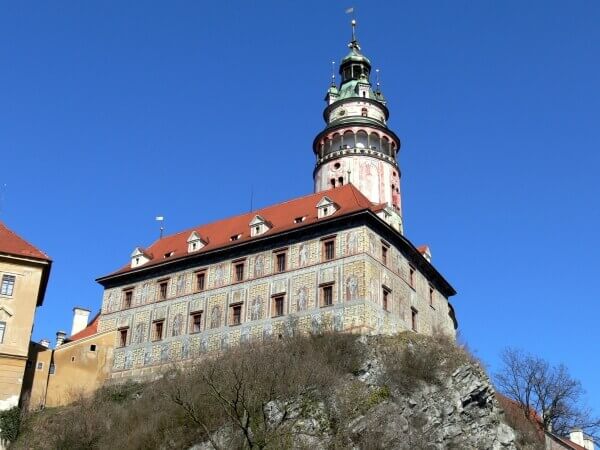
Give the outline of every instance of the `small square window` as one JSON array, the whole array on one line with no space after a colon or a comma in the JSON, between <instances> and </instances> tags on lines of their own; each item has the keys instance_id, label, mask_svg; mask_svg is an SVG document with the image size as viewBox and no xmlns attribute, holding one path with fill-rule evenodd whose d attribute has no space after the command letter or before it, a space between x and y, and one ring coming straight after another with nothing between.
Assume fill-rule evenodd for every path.
<instances>
[{"instance_id":1,"label":"small square window","mask_svg":"<svg viewBox=\"0 0 600 450\"><path fill-rule=\"evenodd\" d=\"M6 322L2 322L4 321L0 322L0 344L3 343L6 331Z\"/></svg>"},{"instance_id":2,"label":"small square window","mask_svg":"<svg viewBox=\"0 0 600 450\"><path fill-rule=\"evenodd\" d=\"M279 295L281 296L277 296L273 297L273 314L272 314L274 317L283 316L284 312L284 295Z\"/></svg>"},{"instance_id":3,"label":"small square window","mask_svg":"<svg viewBox=\"0 0 600 450\"><path fill-rule=\"evenodd\" d=\"M165 300L167 299L168 291L168 281L164 281L159 283L159 300Z\"/></svg>"},{"instance_id":4,"label":"small square window","mask_svg":"<svg viewBox=\"0 0 600 450\"><path fill-rule=\"evenodd\" d=\"M75 356L72 356L71 358L71 362L74 362L75 360Z\"/></svg>"},{"instance_id":5,"label":"small square window","mask_svg":"<svg viewBox=\"0 0 600 450\"><path fill-rule=\"evenodd\" d=\"M385 311L389 311L389 294L390 294L389 290L388 290L384 288L382 294L382 304L383 308Z\"/></svg>"},{"instance_id":6,"label":"small square window","mask_svg":"<svg viewBox=\"0 0 600 450\"><path fill-rule=\"evenodd\" d=\"M409 282L410 286L414 289L416 284L416 270L414 266L413 265L409 265Z\"/></svg>"},{"instance_id":7,"label":"small square window","mask_svg":"<svg viewBox=\"0 0 600 450\"><path fill-rule=\"evenodd\" d=\"M411 308L411 322L412 330L416 332L417 332L418 318L418 312L415 308Z\"/></svg>"},{"instance_id":8,"label":"small square window","mask_svg":"<svg viewBox=\"0 0 600 450\"><path fill-rule=\"evenodd\" d=\"M286 254L285 252L281 252L276 254L276 268L277 272L281 273L286 271Z\"/></svg>"},{"instance_id":9,"label":"small square window","mask_svg":"<svg viewBox=\"0 0 600 450\"><path fill-rule=\"evenodd\" d=\"M322 287L322 306L331 306L333 303L333 286L330 285Z\"/></svg>"},{"instance_id":10,"label":"small square window","mask_svg":"<svg viewBox=\"0 0 600 450\"><path fill-rule=\"evenodd\" d=\"M203 272L198 272L196 275L196 290L199 291L204 291L205 289L206 274L203 270Z\"/></svg>"},{"instance_id":11,"label":"small square window","mask_svg":"<svg viewBox=\"0 0 600 450\"><path fill-rule=\"evenodd\" d=\"M241 323L242 311L242 304L238 304L236 305L231 306L231 325L240 325Z\"/></svg>"},{"instance_id":12,"label":"small square window","mask_svg":"<svg viewBox=\"0 0 600 450\"><path fill-rule=\"evenodd\" d=\"M164 324L164 320L160 320L162 321L158 321L154 322L153 327L153 333L152 340L155 341L159 341L163 339Z\"/></svg>"},{"instance_id":13,"label":"small square window","mask_svg":"<svg viewBox=\"0 0 600 450\"><path fill-rule=\"evenodd\" d=\"M384 244L381 249L381 253L382 263L385 265L387 265L387 255L388 249Z\"/></svg>"},{"instance_id":14,"label":"small square window","mask_svg":"<svg viewBox=\"0 0 600 450\"><path fill-rule=\"evenodd\" d=\"M132 304L133 295L133 291L132 289L124 291L123 309L126 309L131 308Z\"/></svg>"},{"instance_id":15,"label":"small square window","mask_svg":"<svg viewBox=\"0 0 600 450\"><path fill-rule=\"evenodd\" d=\"M429 286L429 303L432 308L434 305L434 301L435 291L432 285L430 283Z\"/></svg>"},{"instance_id":16,"label":"small square window","mask_svg":"<svg viewBox=\"0 0 600 450\"><path fill-rule=\"evenodd\" d=\"M324 259L325 261L333 260L335 256L335 241L332 239L325 241L323 245Z\"/></svg>"},{"instance_id":17,"label":"small square window","mask_svg":"<svg viewBox=\"0 0 600 450\"><path fill-rule=\"evenodd\" d=\"M243 281L244 277L244 263L242 262L235 265L235 278L237 282Z\"/></svg>"},{"instance_id":18,"label":"small square window","mask_svg":"<svg viewBox=\"0 0 600 450\"><path fill-rule=\"evenodd\" d=\"M36 369L39 370L43 370L44 364L43 362L38 362L36 366Z\"/></svg>"},{"instance_id":19,"label":"small square window","mask_svg":"<svg viewBox=\"0 0 600 450\"><path fill-rule=\"evenodd\" d=\"M54 375L55 374L55 370L56 368L54 363L51 363L49 366L49 373L50 375Z\"/></svg>"},{"instance_id":20,"label":"small square window","mask_svg":"<svg viewBox=\"0 0 600 450\"><path fill-rule=\"evenodd\" d=\"M97 347L96 348L96 344L92 344L91 346L90 344L90 350L91 352L95 352Z\"/></svg>"},{"instance_id":21,"label":"small square window","mask_svg":"<svg viewBox=\"0 0 600 450\"><path fill-rule=\"evenodd\" d=\"M0 295L7 296L12 296L13 294L16 277L13 275L4 274L2 277L2 280L0 288Z\"/></svg>"},{"instance_id":22,"label":"small square window","mask_svg":"<svg viewBox=\"0 0 600 450\"><path fill-rule=\"evenodd\" d=\"M201 332L202 314L202 312L196 312L191 314L191 333L197 333Z\"/></svg>"},{"instance_id":23,"label":"small square window","mask_svg":"<svg viewBox=\"0 0 600 450\"><path fill-rule=\"evenodd\" d=\"M119 330L119 345L120 347L124 347L127 346L128 330L129 329L123 329Z\"/></svg>"}]
</instances>

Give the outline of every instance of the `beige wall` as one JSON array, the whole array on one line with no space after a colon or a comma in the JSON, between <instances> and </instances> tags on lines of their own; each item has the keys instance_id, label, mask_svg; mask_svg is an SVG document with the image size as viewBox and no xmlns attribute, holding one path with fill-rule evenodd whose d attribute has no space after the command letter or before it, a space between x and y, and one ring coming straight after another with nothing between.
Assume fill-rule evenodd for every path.
<instances>
[{"instance_id":1,"label":"beige wall","mask_svg":"<svg viewBox=\"0 0 600 450\"><path fill-rule=\"evenodd\" d=\"M22 407L31 410L37 410L44 406L45 402L46 391L50 365L52 361L52 349L43 346L37 343L31 342L30 347L28 360L29 362L25 371L22 399Z\"/></svg>"},{"instance_id":2,"label":"beige wall","mask_svg":"<svg viewBox=\"0 0 600 450\"><path fill-rule=\"evenodd\" d=\"M24 375L24 371L32 329L34 315L44 268L48 266L46 262L8 256L0 256L0 281L4 274L14 275L16 279L12 296L0 296L0 321L6 323L6 327L3 341L0 345L0 410L9 408L18 404Z\"/></svg>"},{"instance_id":3,"label":"beige wall","mask_svg":"<svg viewBox=\"0 0 600 450\"><path fill-rule=\"evenodd\" d=\"M31 410L38 409L42 406L51 407L67 404L82 396L91 394L102 385L108 376L112 364L114 333L110 332L93 335L73 342L66 343L53 350L32 343L30 357L32 364L28 369L24 389L27 403L26 407ZM52 363L53 373L48 372Z\"/></svg>"}]
</instances>

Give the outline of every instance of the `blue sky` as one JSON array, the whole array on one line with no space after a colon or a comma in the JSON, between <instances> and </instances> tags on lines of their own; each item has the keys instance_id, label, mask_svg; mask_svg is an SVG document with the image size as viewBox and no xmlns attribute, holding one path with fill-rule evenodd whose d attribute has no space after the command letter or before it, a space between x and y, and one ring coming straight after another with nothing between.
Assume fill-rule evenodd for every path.
<instances>
[{"instance_id":1,"label":"blue sky","mask_svg":"<svg viewBox=\"0 0 600 450\"><path fill-rule=\"evenodd\" d=\"M312 192L312 139L322 128L323 99L330 75L330 62L344 56L350 31L344 10L352 4L337 1L273 2L67 2L4 2L0 7L0 184L3 188L0 219L53 257L54 266L44 305L37 313L33 338L53 337L57 329L69 330L73 305L99 309L102 290L93 280L125 264L134 246L150 244L159 235L154 216L164 214L168 233L249 210L251 190L257 207ZM598 353L598 252L600 141L600 3L551 1L355 2L361 47L379 69L391 113L390 126L403 140L400 156L406 236L416 244L430 244L434 263L459 292L454 300L462 337L494 371L501 349L508 345L524 348L553 362L564 362L586 387L590 404L600 413L600 361Z\"/></svg>"}]
</instances>

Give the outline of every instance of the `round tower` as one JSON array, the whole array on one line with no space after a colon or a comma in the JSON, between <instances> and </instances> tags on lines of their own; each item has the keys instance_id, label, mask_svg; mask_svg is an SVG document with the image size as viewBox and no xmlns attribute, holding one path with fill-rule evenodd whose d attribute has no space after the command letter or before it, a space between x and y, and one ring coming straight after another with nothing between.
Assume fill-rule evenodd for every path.
<instances>
[{"instance_id":1,"label":"round tower","mask_svg":"<svg viewBox=\"0 0 600 450\"><path fill-rule=\"evenodd\" d=\"M396 159L401 144L398 136L387 127L389 112L378 82L374 90L370 81L371 71L371 64L368 58L361 53L361 48L356 38L355 29L356 22L352 20L352 39L348 46L350 50L341 62L339 68L341 82L338 88L334 74L325 99L327 106L323 113L326 126L316 137L313 143L313 149L317 160L314 172L315 193L350 183L357 187L371 202L388 205L387 212L394 215L400 231L402 230L400 185L400 171Z\"/></svg>"}]
</instances>

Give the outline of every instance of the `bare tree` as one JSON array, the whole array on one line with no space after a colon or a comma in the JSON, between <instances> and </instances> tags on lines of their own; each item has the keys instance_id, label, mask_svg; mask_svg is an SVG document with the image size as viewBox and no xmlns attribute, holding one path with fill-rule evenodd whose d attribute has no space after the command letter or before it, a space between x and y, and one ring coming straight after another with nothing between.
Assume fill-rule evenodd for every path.
<instances>
[{"instance_id":1,"label":"bare tree","mask_svg":"<svg viewBox=\"0 0 600 450\"><path fill-rule=\"evenodd\" d=\"M580 428L596 438L600 437L600 418L594 416L589 408L582 405L582 398L585 392L579 380L572 378L566 366L562 365L552 366L544 359L513 348L506 348L501 355L503 366L501 371L495 375L496 384L500 391L513 400L518 403L527 419L534 420L538 417L544 429L560 435L567 435L572 428Z\"/></svg>"}]
</instances>

